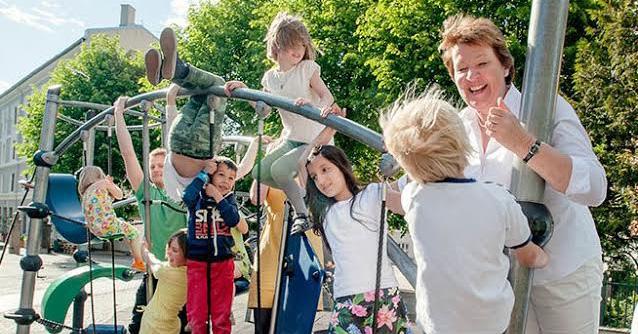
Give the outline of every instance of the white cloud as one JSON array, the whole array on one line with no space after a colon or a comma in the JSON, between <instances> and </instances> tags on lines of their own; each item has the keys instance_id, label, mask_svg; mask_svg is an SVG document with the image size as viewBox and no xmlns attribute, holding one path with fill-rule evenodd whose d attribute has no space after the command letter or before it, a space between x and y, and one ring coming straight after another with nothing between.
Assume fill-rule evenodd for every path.
<instances>
[{"instance_id":1,"label":"white cloud","mask_svg":"<svg viewBox=\"0 0 638 334\"><path fill-rule=\"evenodd\" d=\"M0 93L4 92L6 89L10 87L10 84L8 82L0 80Z\"/></svg>"},{"instance_id":2,"label":"white cloud","mask_svg":"<svg viewBox=\"0 0 638 334\"><path fill-rule=\"evenodd\" d=\"M188 10L191 5L196 5L197 1L193 0L171 0L170 6L171 8L171 16L162 23L166 26L173 24L183 27L187 25L187 18Z\"/></svg>"},{"instance_id":3,"label":"white cloud","mask_svg":"<svg viewBox=\"0 0 638 334\"><path fill-rule=\"evenodd\" d=\"M72 18L65 18L64 15L54 14L51 10L56 8L51 6L55 6L55 4L45 1L41 5L45 9L36 8L32 8L30 12L17 7L16 5L8 5L5 1L0 0L0 16L3 16L17 23L26 25L42 31L51 33L54 31L51 27L57 27L70 24L84 27L85 23L79 20Z\"/></svg>"}]
</instances>

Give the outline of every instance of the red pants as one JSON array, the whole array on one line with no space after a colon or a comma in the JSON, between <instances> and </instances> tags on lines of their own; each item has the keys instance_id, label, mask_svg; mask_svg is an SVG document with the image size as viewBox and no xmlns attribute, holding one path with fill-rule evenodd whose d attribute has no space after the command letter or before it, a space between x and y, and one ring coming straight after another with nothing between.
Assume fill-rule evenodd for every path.
<instances>
[{"instance_id":1,"label":"red pants","mask_svg":"<svg viewBox=\"0 0 638 334\"><path fill-rule=\"evenodd\" d=\"M234 290L234 263L232 258L219 262L210 263L211 279L210 289L212 329L214 334L231 334L231 324L230 320ZM208 334L206 330L206 322L208 313L206 291L207 291L206 262L187 260L187 314L189 323L193 334Z\"/></svg>"}]
</instances>

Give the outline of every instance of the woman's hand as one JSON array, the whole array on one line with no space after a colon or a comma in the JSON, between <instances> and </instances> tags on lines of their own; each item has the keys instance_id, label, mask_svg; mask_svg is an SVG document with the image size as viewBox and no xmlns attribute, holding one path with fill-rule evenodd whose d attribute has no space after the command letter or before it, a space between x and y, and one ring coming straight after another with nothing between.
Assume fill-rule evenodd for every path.
<instances>
[{"instance_id":1,"label":"woman's hand","mask_svg":"<svg viewBox=\"0 0 638 334\"><path fill-rule=\"evenodd\" d=\"M518 155L525 155L528 149L535 140L523 127L520 122L504 103L502 98L498 97L497 106L490 108L485 124L486 131L485 133L510 151Z\"/></svg>"}]
</instances>

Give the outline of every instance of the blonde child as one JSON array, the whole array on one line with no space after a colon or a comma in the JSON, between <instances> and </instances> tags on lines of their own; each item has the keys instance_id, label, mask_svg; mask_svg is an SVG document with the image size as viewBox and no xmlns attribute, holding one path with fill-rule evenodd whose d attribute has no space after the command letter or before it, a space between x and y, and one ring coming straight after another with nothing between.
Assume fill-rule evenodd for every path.
<instances>
[{"instance_id":1,"label":"blonde child","mask_svg":"<svg viewBox=\"0 0 638 334\"><path fill-rule=\"evenodd\" d=\"M300 18L286 13L279 13L270 25L265 40L267 48L267 57L277 65L265 73L262 79L263 91L294 99L296 105L310 104L322 110L322 116L326 116L333 111L334 98L320 76L320 67L315 61L316 51L308 31ZM309 228L307 217L308 211L303 199L303 191L294 179L297 169L297 163L307 145L321 132L324 126L316 122L285 110L279 110L283 125L281 145L264 157L261 163L261 182L284 191L296 213L294 231L300 231ZM234 89L246 87L244 83L237 81L229 81L224 85L228 96ZM256 167L253 171L253 178L257 177Z\"/></svg>"},{"instance_id":2,"label":"blonde child","mask_svg":"<svg viewBox=\"0 0 638 334\"><path fill-rule=\"evenodd\" d=\"M143 251L143 256L153 275L158 279L158 283L152 299L145 309L142 317L140 334L175 334L180 332L180 320L178 315L186 303L186 292L187 288L186 269L187 233L186 229L181 229L175 233L170 237L166 246L166 257L167 261L163 262L159 260L145 247Z\"/></svg>"},{"instance_id":3,"label":"blonde child","mask_svg":"<svg viewBox=\"0 0 638 334\"><path fill-rule=\"evenodd\" d=\"M132 268L141 271L145 271L144 263L141 254L141 245L138 231L130 224L118 218L115 214L112 204L114 199L121 199L123 196L122 190L116 185L115 185L111 176L106 176L100 167L94 166L87 166L82 169L79 177L78 186L78 191L82 199L82 205L87 225L91 233L100 238L106 238L113 235L119 234L123 234L129 245L129 247L134 258Z\"/></svg>"},{"instance_id":4,"label":"blonde child","mask_svg":"<svg viewBox=\"0 0 638 334\"><path fill-rule=\"evenodd\" d=\"M503 333L508 325L514 301L512 289L507 279L510 262L502 249L509 248L523 266L540 267L547 265L548 256L541 248L530 242L531 234L526 217L512 195L500 185L477 182L464 177L464 170L468 163L470 148L458 110L440 98L440 93L431 89L426 95L416 98L409 92L405 99L397 101L391 109L379 118L388 151L394 156L412 181L403 188L401 201L413 243L417 270L416 300L417 322L427 334L448 333Z\"/></svg>"}]
</instances>

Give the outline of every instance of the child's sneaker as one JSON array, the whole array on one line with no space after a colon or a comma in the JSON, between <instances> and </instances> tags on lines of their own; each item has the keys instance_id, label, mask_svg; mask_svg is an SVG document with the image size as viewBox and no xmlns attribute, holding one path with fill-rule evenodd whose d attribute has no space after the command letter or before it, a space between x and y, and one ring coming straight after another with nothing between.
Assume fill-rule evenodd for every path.
<instances>
[{"instance_id":1,"label":"child's sneaker","mask_svg":"<svg viewBox=\"0 0 638 334\"><path fill-rule=\"evenodd\" d=\"M156 49L151 49L146 52L145 56L145 60L146 74L148 80L152 85L156 85L160 82L161 78L160 79L161 57L160 52Z\"/></svg>"},{"instance_id":2,"label":"child's sneaker","mask_svg":"<svg viewBox=\"0 0 638 334\"><path fill-rule=\"evenodd\" d=\"M160 46L164 59L163 63L162 61L161 72L162 78L169 80L172 80L174 76L177 58L177 45L176 36L173 30L167 27L161 32L160 39Z\"/></svg>"},{"instance_id":3,"label":"child's sneaker","mask_svg":"<svg viewBox=\"0 0 638 334\"><path fill-rule=\"evenodd\" d=\"M300 234L305 232L311 229L311 225L309 221L307 216L302 214L295 217L294 221L291 228L291 235Z\"/></svg>"},{"instance_id":4,"label":"child's sneaker","mask_svg":"<svg viewBox=\"0 0 638 334\"><path fill-rule=\"evenodd\" d=\"M134 260L131 265L131 268L137 271L142 272L146 272L146 267L144 262L142 261L140 261Z\"/></svg>"}]
</instances>

